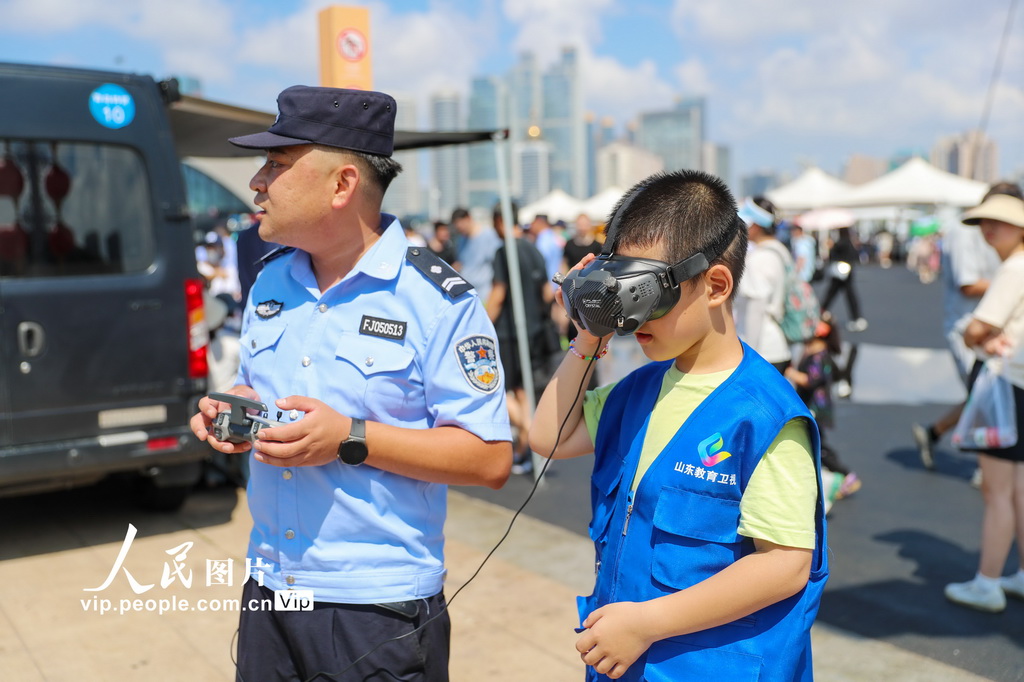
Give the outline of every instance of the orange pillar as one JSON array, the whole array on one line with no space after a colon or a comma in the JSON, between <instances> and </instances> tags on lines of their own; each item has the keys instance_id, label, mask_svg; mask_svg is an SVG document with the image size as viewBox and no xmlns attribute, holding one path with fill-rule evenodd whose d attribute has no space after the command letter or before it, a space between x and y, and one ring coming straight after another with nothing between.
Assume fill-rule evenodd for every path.
<instances>
[{"instance_id":1,"label":"orange pillar","mask_svg":"<svg viewBox=\"0 0 1024 682\"><path fill-rule=\"evenodd\" d=\"M372 55L369 38L369 9L360 7L333 6L320 11L318 15L320 43L321 86L372 90Z\"/></svg>"}]
</instances>

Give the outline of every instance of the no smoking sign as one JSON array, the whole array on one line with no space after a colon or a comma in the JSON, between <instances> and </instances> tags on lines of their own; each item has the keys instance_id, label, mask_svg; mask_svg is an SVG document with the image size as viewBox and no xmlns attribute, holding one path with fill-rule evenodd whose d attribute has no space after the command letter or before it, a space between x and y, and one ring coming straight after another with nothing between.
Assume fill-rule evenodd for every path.
<instances>
[{"instance_id":1,"label":"no smoking sign","mask_svg":"<svg viewBox=\"0 0 1024 682\"><path fill-rule=\"evenodd\" d=\"M347 28L340 33L337 40L337 48L339 53L346 61L357 62L361 60L366 56L368 43L365 36L359 31L353 28Z\"/></svg>"}]
</instances>

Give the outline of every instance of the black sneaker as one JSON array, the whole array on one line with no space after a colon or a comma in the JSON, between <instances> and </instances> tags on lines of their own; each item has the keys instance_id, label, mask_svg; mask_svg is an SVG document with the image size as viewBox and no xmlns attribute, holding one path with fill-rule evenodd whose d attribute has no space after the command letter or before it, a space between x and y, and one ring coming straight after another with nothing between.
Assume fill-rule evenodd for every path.
<instances>
[{"instance_id":1,"label":"black sneaker","mask_svg":"<svg viewBox=\"0 0 1024 682\"><path fill-rule=\"evenodd\" d=\"M920 424L915 423L912 426L913 437L918 448L922 463L926 469L934 470L934 460L932 450L932 439L928 429Z\"/></svg>"}]
</instances>

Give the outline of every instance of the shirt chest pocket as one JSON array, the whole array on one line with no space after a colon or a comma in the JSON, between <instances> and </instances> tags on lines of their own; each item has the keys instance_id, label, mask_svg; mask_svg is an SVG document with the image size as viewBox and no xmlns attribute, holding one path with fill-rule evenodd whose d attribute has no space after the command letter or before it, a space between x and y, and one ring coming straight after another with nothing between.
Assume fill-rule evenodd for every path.
<instances>
[{"instance_id":1,"label":"shirt chest pocket","mask_svg":"<svg viewBox=\"0 0 1024 682\"><path fill-rule=\"evenodd\" d=\"M250 375L257 376L270 372L274 364L274 352L268 352L277 349L280 340L284 333L286 325L255 324L250 326L245 335L240 341L242 348L250 355Z\"/></svg>"},{"instance_id":2,"label":"shirt chest pocket","mask_svg":"<svg viewBox=\"0 0 1024 682\"><path fill-rule=\"evenodd\" d=\"M367 411L366 418L379 419L386 415L393 417L412 417L412 411L417 405L422 412L424 405L422 381L417 375L414 352L394 341L345 332L341 337L335 349L336 360L347 370L344 374L350 377L355 384L362 383L363 402Z\"/></svg>"}]
</instances>

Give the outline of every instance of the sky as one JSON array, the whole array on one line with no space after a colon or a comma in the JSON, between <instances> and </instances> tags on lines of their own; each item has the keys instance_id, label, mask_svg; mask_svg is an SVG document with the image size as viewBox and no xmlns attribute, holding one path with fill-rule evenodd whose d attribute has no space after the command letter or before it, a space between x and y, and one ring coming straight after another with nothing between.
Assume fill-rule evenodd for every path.
<instances>
[{"instance_id":1,"label":"sky","mask_svg":"<svg viewBox=\"0 0 1024 682\"><path fill-rule=\"evenodd\" d=\"M828 2L799 0L375 0L345 3L370 8L375 89L415 98L423 128L429 95L438 89L467 92L473 76L506 74L523 51L533 51L542 66L554 62L564 46L575 46L580 56L586 109L601 117L612 117L621 129L641 112L669 109L678 97L706 96L709 140L731 148L734 177L770 169L793 177L810 164L838 175L852 153L885 158L911 151L927 153L938 138L979 128L1012 0L868 0ZM159 78L186 75L200 79L203 97L273 112L277 93L292 84L319 84L317 12L334 3L315 0L47 0L0 0L0 61L52 64L147 73ZM1000 172L1006 176L1024 171L1024 8L1017 6L985 130L1000 146Z\"/></svg>"}]
</instances>

